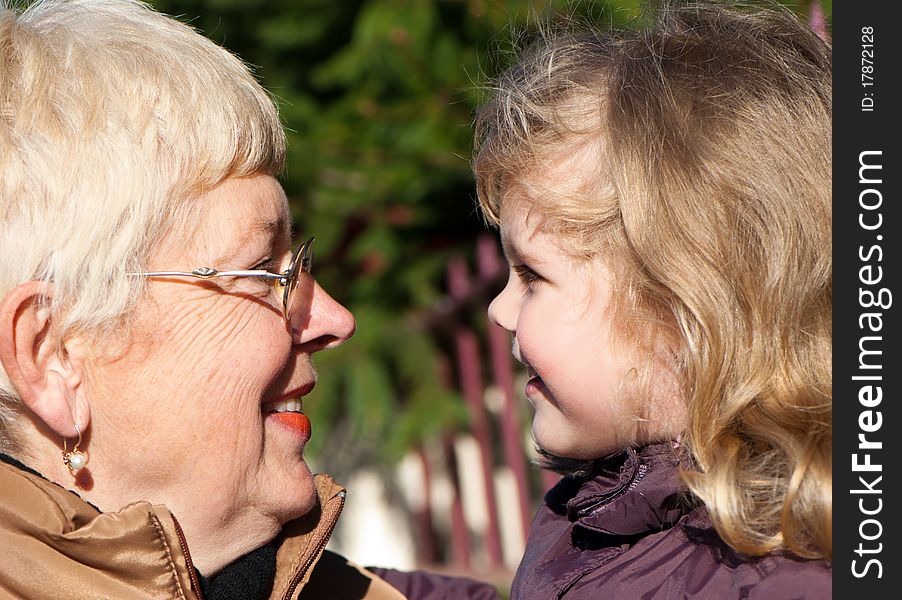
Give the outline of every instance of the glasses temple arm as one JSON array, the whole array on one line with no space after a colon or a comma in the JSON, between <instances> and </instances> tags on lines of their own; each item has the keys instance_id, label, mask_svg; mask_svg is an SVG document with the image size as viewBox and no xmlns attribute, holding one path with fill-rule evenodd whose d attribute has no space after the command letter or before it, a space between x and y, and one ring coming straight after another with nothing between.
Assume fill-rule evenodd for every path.
<instances>
[{"instance_id":1,"label":"glasses temple arm","mask_svg":"<svg viewBox=\"0 0 902 600\"><path fill-rule=\"evenodd\" d=\"M135 273L131 275L137 276L150 277L188 277L202 279L208 279L216 277L260 277L270 279L285 279L286 273L279 274L261 270L249 270L219 271L205 267L192 272L170 271L162 271Z\"/></svg>"}]
</instances>

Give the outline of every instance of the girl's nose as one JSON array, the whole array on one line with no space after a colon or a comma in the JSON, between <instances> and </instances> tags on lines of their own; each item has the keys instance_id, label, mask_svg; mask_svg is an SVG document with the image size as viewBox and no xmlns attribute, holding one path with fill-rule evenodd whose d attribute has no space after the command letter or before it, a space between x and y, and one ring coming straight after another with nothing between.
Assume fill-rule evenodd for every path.
<instances>
[{"instance_id":1,"label":"girl's nose","mask_svg":"<svg viewBox=\"0 0 902 600\"><path fill-rule=\"evenodd\" d=\"M488 308L488 316L491 322L511 332L515 332L516 320L516 312L511 293L511 282L509 278L507 286L493 299Z\"/></svg>"}]
</instances>

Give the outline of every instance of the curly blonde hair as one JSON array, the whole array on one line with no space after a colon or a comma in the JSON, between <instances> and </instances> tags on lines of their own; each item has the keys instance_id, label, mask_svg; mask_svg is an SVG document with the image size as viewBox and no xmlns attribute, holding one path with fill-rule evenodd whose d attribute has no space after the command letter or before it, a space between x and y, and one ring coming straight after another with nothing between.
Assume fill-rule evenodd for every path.
<instances>
[{"instance_id":1,"label":"curly blonde hair","mask_svg":"<svg viewBox=\"0 0 902 600\"><path fill-rule=\"evenodd\" d=\"M474 166L480 205L487 218L497 225L506 198L527 196L544 224L576 258L602 255L617 268L619 308L628 319L617 319L622 340L651 322L671 340L687 413L683 443L694 466L683 474L690 489L705 504L720 535L733 549L751 556L786 550L805 559L832 557L832 444L831 48L789 11L775 6L741 6L710 2L664 6L646 26L621 32L575 31L544 32L497 81L491 99L477 112ZM565 194L542 184L539 174L578 152L590 157L590 166L572 174L580 183Z\"/></svg>"}]
</instances>

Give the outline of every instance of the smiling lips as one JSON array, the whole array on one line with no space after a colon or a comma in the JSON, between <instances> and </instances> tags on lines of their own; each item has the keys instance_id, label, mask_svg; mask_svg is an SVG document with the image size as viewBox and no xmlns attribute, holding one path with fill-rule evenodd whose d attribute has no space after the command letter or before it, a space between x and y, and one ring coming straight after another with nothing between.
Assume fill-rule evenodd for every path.
<instances>
[{"instance_id":1,"label":"smiling lips","mask_svg":"<svg viewBox=\"0 0 902 600\"><path fill-rule=\"evenodd\" d=\"M542 380L539 376L536 370L526 363L522 361L526 368L528 380L524 391L528 398L531 393L539 392L544 388L544 384Z\"/></svg>"},{"instance_id":2,"label":"smiling lips","mask_svg":"<svg viewBox=\"0 0 902 600\"><path fill-rule=\"evenodd\" d=\"M266 417L274 419L287 428L295 432L305 440L309 439L311 435L311 424L309 419L303 412L303 404L301 398L295 398L271 403L267 407Z\"/></svg>"},{"instance_id":3,"label":"smiling lips","mask_svg":"<svg viewBox=\"0 0 902 600\"><path fill-rule=\"evenodd\" d=\"M526 368L528 380L527 386L531 383L542 383L541 380L536 371L521 354L519 347L515 340L512 350L512 355L516 361L522 364Z\"/></svg>"}]
</instances>

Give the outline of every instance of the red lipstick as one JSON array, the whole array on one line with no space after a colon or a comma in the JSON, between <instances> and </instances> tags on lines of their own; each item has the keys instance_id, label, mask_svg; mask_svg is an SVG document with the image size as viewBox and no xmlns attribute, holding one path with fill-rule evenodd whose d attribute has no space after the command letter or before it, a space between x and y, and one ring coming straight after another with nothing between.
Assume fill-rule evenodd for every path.
<instances>
[{"instance_id":1,"label":"red lipstick","mask_svg":"<svg viewBox=\"0 0 902 600\"><path fill-rule=\"evenodd\" d=\"M296 412L276 412L269 414L270 418L273 418L285 427L294 431L305 439L311 438L311 424L310 420L305 414Z\"/></svg>"}]
</instances>

